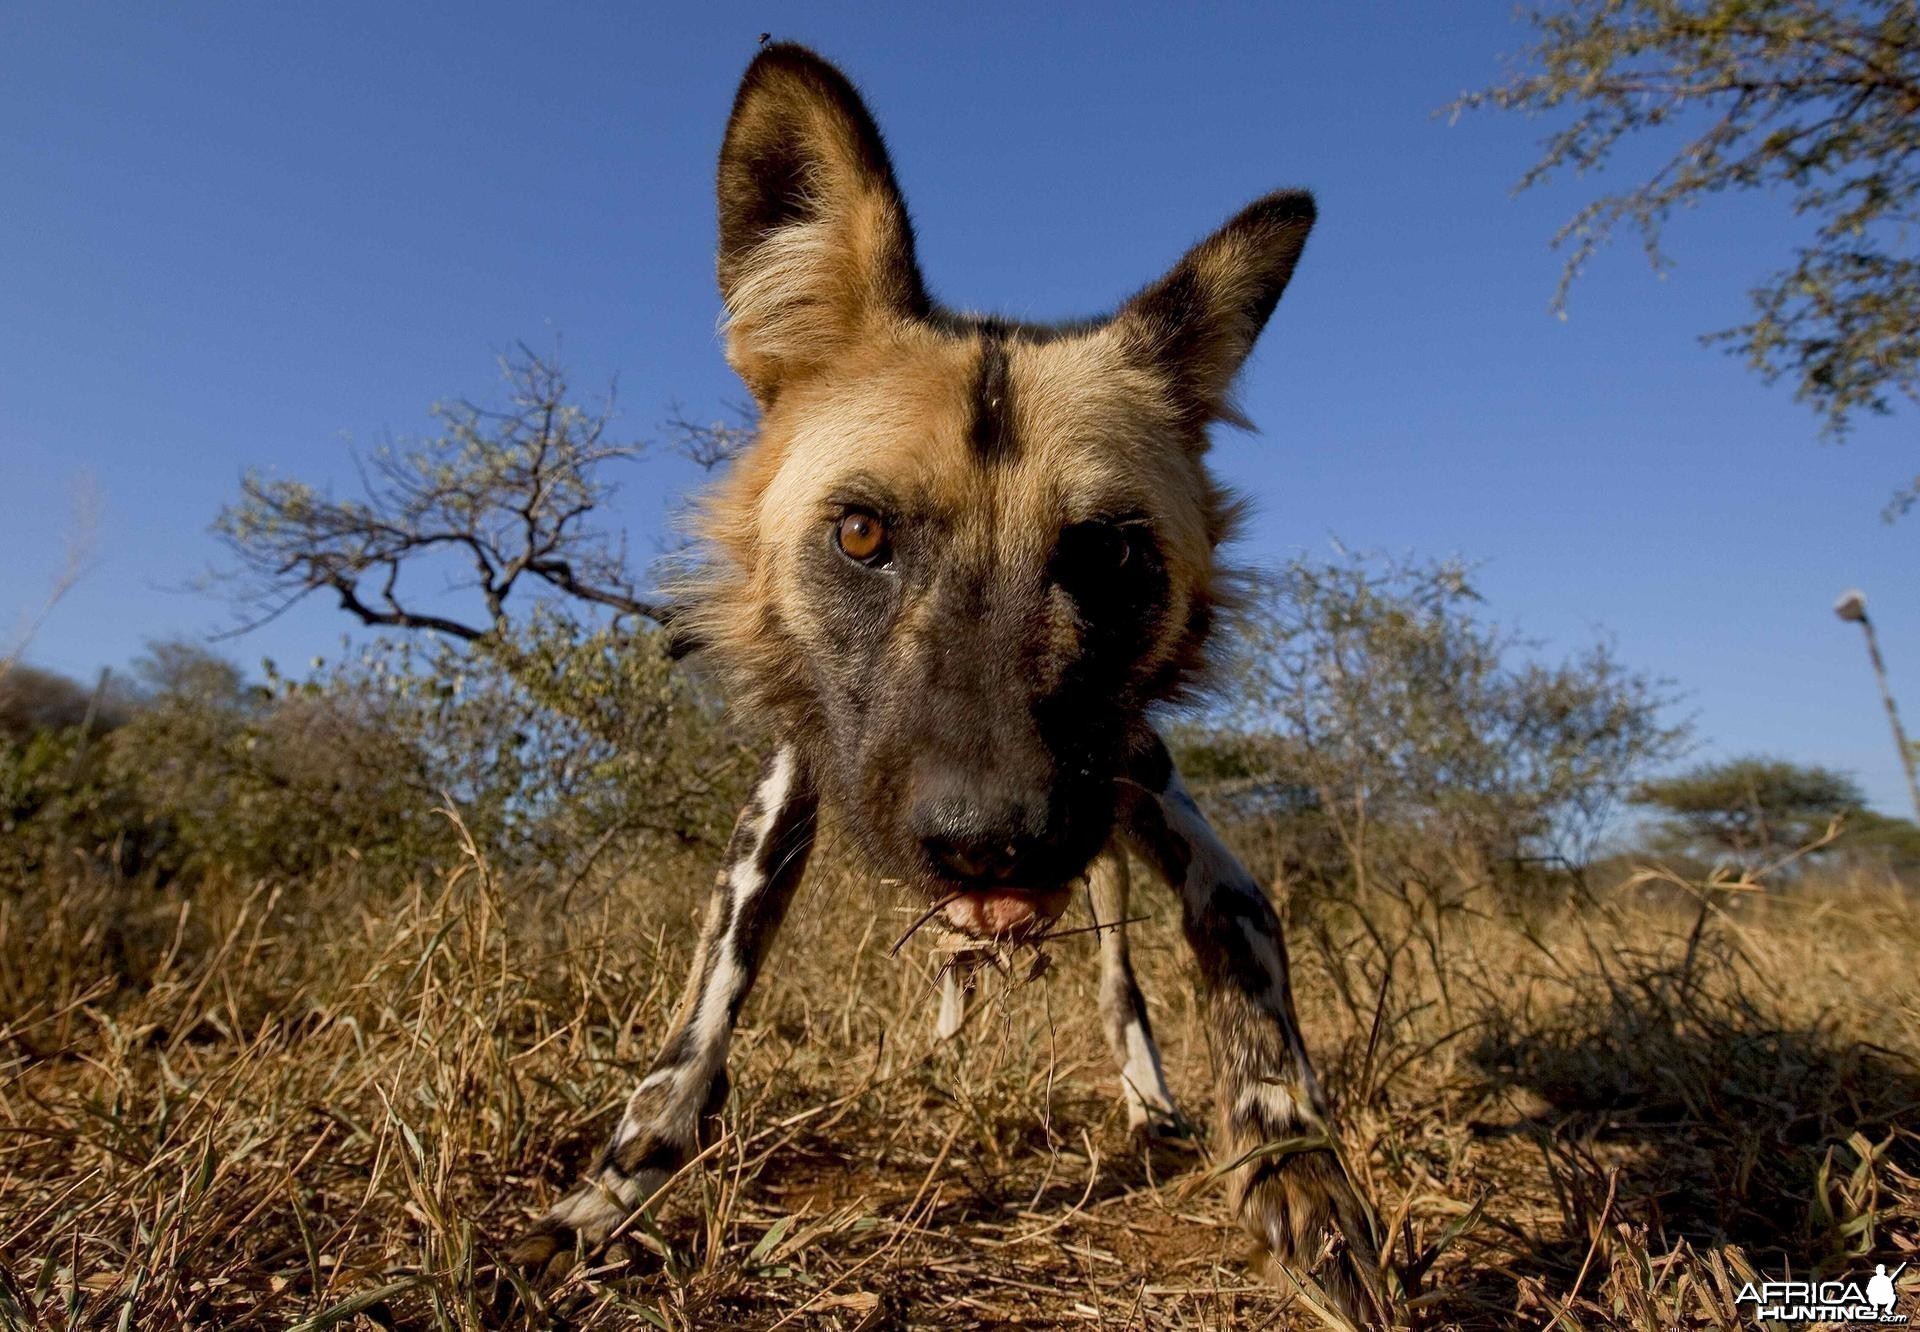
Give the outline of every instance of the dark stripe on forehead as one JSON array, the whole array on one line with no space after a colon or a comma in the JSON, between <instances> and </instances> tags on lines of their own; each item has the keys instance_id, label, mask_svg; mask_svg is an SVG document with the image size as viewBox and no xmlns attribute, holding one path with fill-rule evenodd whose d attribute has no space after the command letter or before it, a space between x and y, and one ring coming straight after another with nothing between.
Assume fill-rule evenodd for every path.
<instances>
[{"instance_id":1,"label":"dark stripe on forehead","mask_svg":"<svg viewBox=\"0 0 1920 1332\"><path fill-rule=\"evenodd\" d=\"M981 349L974 388L970 440L977 455L986 461L1000 461L1011 456L1016 446L1011 426L1010 379L1008 369L1006 328L995 324L983 324L979 330Z\"/></svg>"},{"instance_id":2,"label":"dark stripe on forehead","mask_svg":"<svg viewBox=\"0 0 1920 1332\"><path fill-rule=\"evenodd\" d=\"M1002 316L957 312L936 306L923 317L927 324L947 337L969 338L987 331L996 331L1007 341L1026 346L1043 346L1054 342L1087 335L1111 323L1111 315L1085 319L1041 323L1021 321Z\"/></svg>"}]
</instances>

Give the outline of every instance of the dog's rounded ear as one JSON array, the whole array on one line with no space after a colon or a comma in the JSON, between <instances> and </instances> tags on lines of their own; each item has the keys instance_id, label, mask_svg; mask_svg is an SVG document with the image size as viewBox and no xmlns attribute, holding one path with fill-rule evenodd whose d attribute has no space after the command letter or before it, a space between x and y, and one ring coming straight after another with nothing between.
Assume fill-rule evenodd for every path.
<instances>
[{"instance_id":1,"label":"dog's rounded ear","mask_svg":"<svg viewBox=\"0 0 1920 1332\"><path fill-rule=\"evenodd\" d=\"M1232 383L1289 282L1317 214L1313 198L1305 191L1280 191L1256 200L1192 250L1168 273L1125 304L1112 323L1131 353L1161 373L1179 414L1197 425L1216 419L1247 424L1230 399Z\"/></svg>"},{"instance_id":2,"label":"dog's rounded ear","mask_svg":"<svg viewBox=\"0 0 1920 1332\"><path fill-rule=\"evenodd\" d=\"M728 357L763 406L770 404L783 384L842 349L876 321L924 316L930 306L914 256L912 228L881 135L853 86L838 70L804 47L778 43L764 49L749 66L737 95L721 153L718 176L719 282L727 310Z\"/></svg>"}]
</instances>

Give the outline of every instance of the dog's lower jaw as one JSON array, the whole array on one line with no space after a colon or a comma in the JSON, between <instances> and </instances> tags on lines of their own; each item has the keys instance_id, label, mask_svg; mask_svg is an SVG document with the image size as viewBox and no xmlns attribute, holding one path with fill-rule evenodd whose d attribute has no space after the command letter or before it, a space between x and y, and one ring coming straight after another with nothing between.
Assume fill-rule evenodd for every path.
<instances>
[{"instance_id":1,"label":"dog's lower jaw","mask_svg":"<svg viewBox=\"0 0 1920 1332\"><path fill-rule=\"evenodd\" d=\"M971 937L985 941L1018 942L1046 932L1064 910L1072 893L1069 885L1045 890L1002 888L962 892L947 903L943 910L948 923Z\"/></svg>"}]
</instances>

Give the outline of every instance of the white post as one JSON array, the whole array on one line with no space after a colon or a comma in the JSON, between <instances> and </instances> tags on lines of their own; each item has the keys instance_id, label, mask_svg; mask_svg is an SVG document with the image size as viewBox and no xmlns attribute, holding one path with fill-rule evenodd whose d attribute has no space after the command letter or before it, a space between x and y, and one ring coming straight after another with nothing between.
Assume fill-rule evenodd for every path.
<instances>
[{"instance_id":1,"label":"white post","mask_svg":"<svg viewBox=\"0 0 1920 1332\"><path fill-rule=\"evenodd\" d=\"M1843 594L1833 607L1838 618L1860 624L1864 633L1869 655L1905 774L1916 816L1920 818L1920 779L1916 778L1915 758L1899 717L1872 622L1867 613L1865 594L1856 588Z\"/></svg>"}]
</instances>

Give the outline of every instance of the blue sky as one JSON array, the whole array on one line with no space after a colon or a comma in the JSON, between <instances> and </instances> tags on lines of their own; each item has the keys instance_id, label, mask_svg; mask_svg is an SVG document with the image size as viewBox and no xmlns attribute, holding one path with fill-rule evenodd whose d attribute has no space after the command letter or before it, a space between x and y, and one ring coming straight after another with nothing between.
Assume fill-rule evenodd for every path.
<instances>
[{"instance_id":1,"label":"blue sky","mask_svg":"<svg viewBox=\"0 0 1920 1332\"><path fill-rule=\"evenodd\" d=\"M1672 273L1657 278L1630 242L1593 264L1564 323L1548 312L1559 261L1546 242L1592 187L1583 181L1510 197L1545 126L1502 117L1436 118L1451 96L1490 81L1526 38L1505 0L1450 5L697 7L8 5L0 30L0 633L32 612L57 571L77 485L95 489L101 514L88 573L32 641L30 660L81 675L131 658L148 638L225 628L229 611L192 584L220 555L206 527L247 466L351 488L350 448L421 429L434 399L491 392L495 352L559 337L580 386L618 382L623 427L652 435L675 402L705 418L744 398L714 338L712 166L735 81L763 30L816 45L862 85L893 145L932 288L948 303L1044 319L1107 309L1252 196L1285 184L1315 189L1322 222L1244 381L1243 398L1261 433L1220 435L1217 464L1258 506L1242 555L1258 561L1346 546L1478 559L1491 612L1559 652L1610 633L1625 661L1675 681L1709 754L1773 751L1853 771L1882 808L1901 811L1904 791L1857 633L1831 616L1834 595L1856 583L1869 591L1893 674L1920 709L1920 610L1911 591L1920 520L1884 526L1879 506L1915 470L1913 414L1867 425L1843 448L1818 443L1813 416L1695 337L1741 318L1746 288L1780 262L1801 230L1773 199L1720 200L1671 228ZM244 662L336 653L346 619L319 601L225 647ZM638 550L650 548L693 474L665 459L631 476L618 514Z\"/></svg>"}]
</instances>

